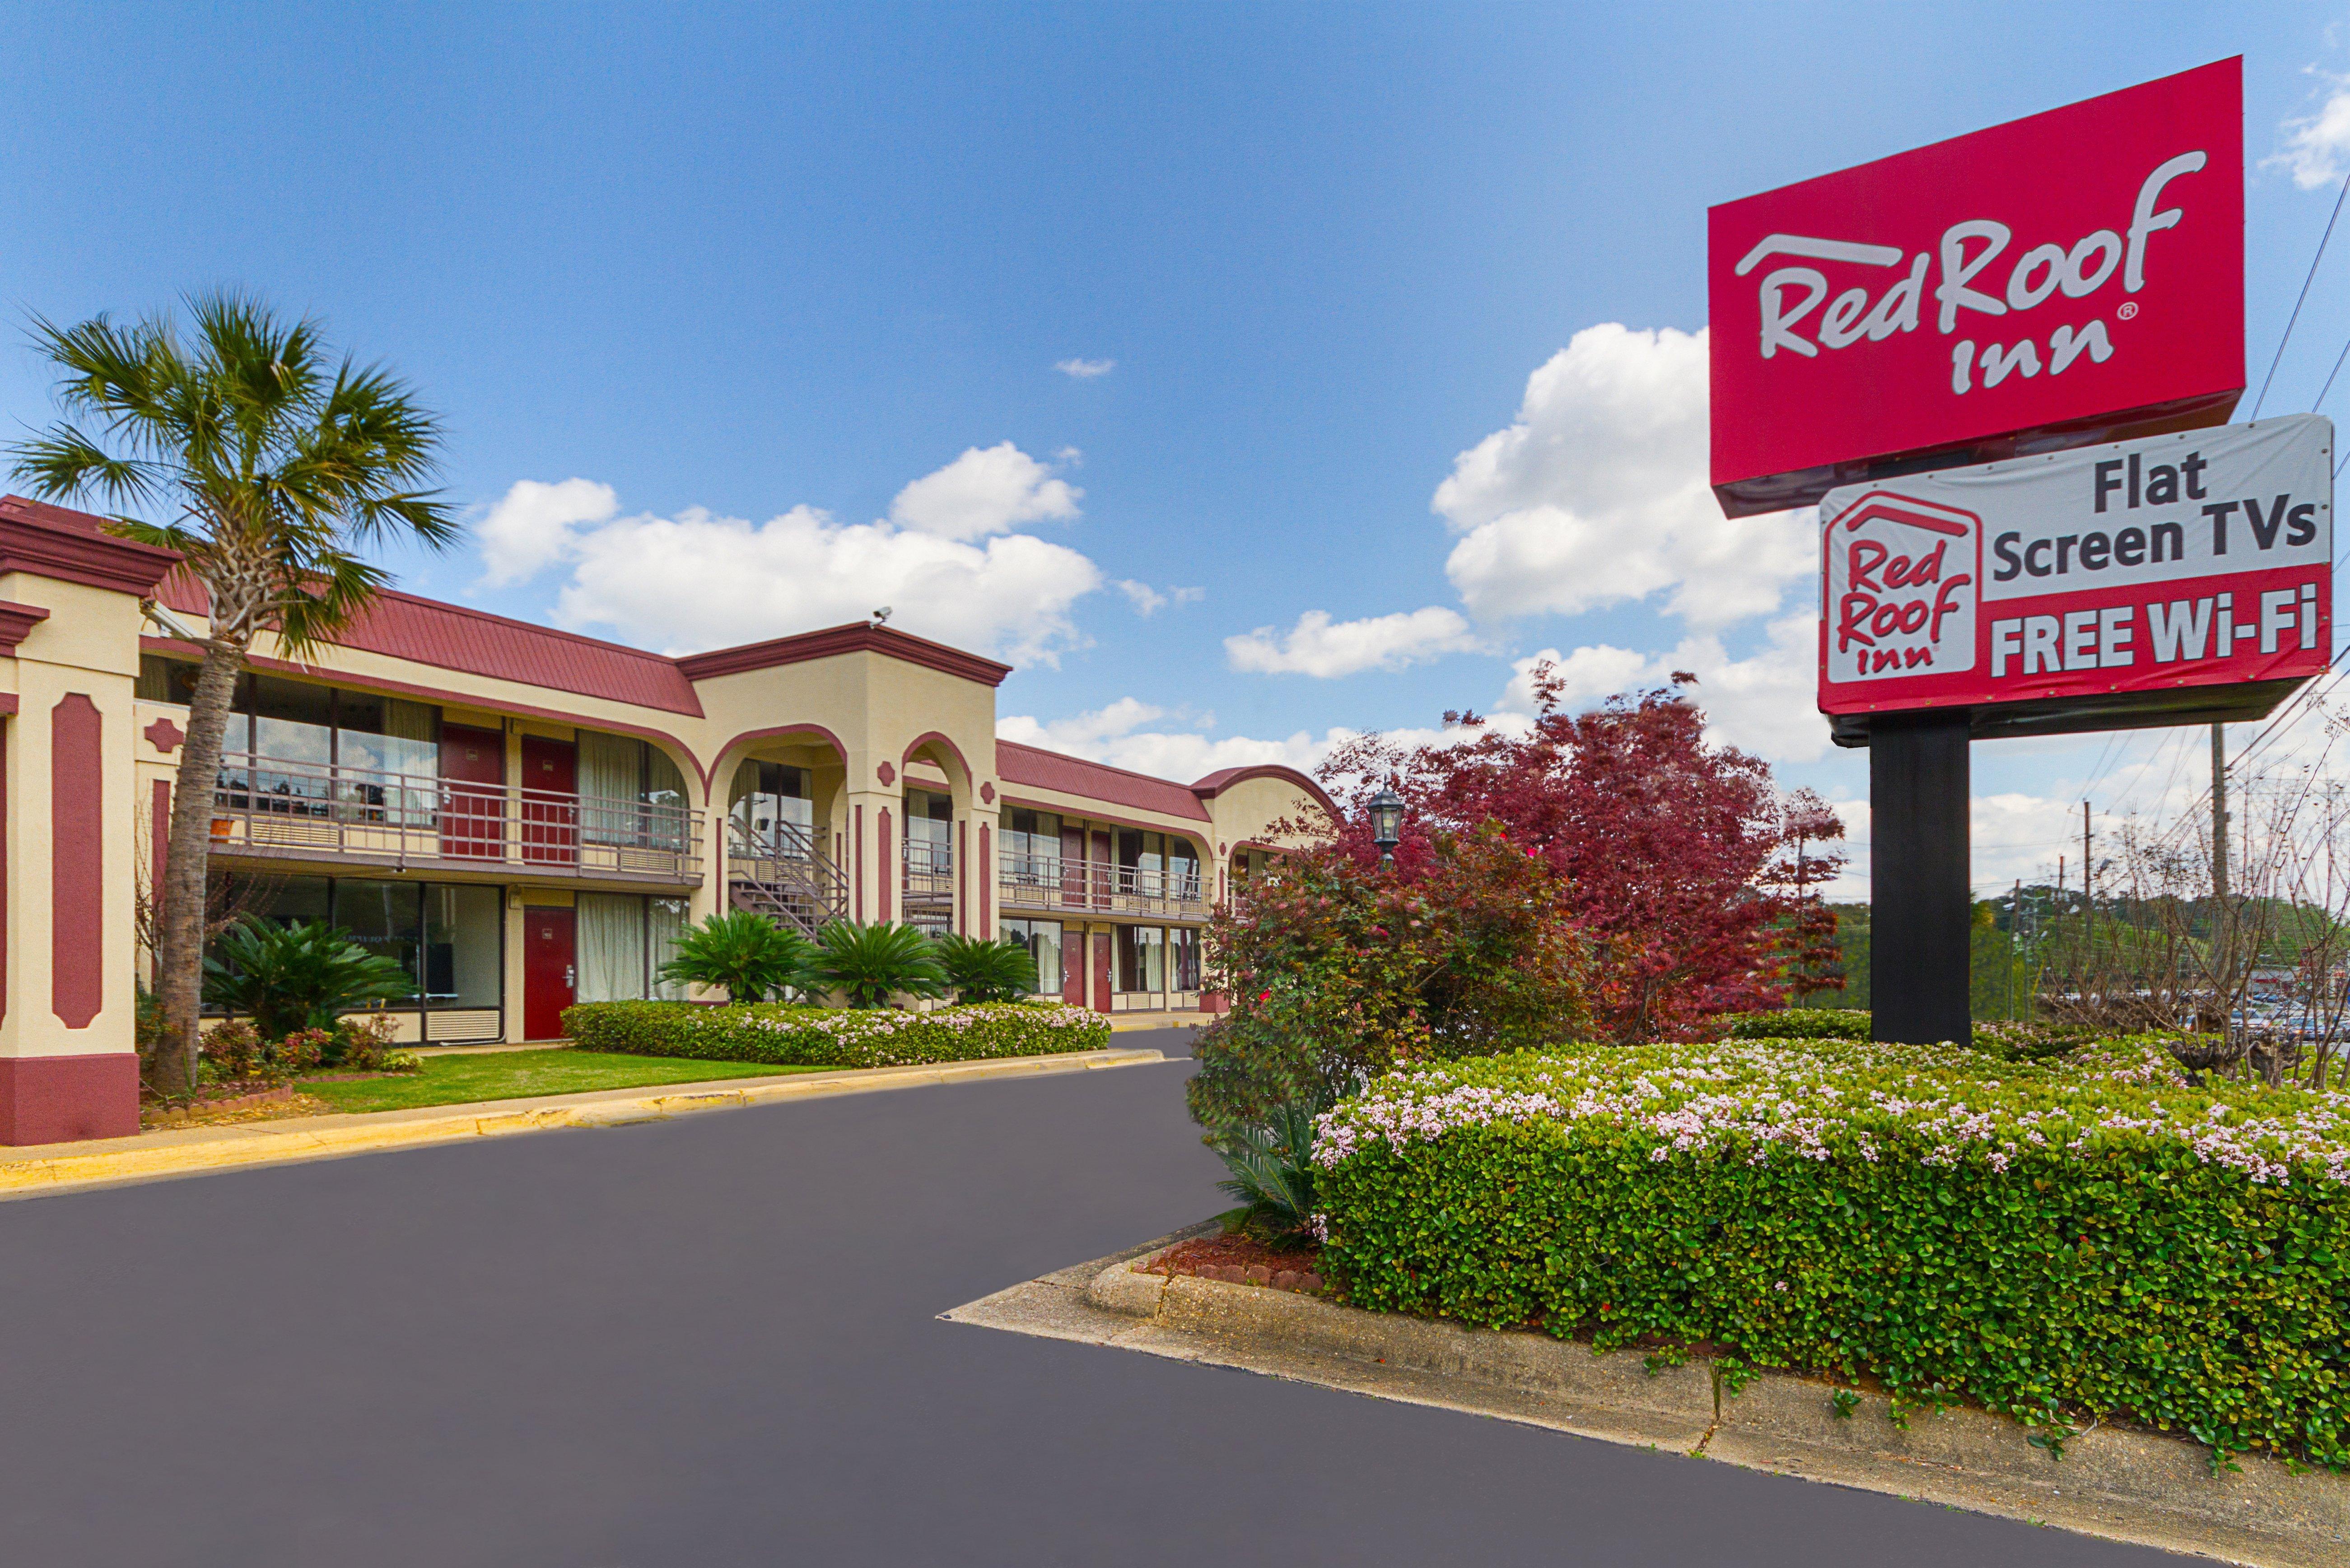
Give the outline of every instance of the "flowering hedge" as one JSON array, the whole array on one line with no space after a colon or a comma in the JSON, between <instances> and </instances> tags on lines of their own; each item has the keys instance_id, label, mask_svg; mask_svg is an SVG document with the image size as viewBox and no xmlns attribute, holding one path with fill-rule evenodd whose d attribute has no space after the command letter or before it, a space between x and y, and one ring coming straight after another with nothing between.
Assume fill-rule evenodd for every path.
<instances>
[{"instance_id":1,"label":"flowering hedge","mask_svg":"<svg viewBox=\"0 0 2350 1568\"><path fill-rule=\"evenodd\" d=\"M685 1002L618 1002L577 1004L561 1014L566 1033L585 1050L801 1066L875 1067L1068 1053L1107 1047L1112 1035L1108 1021L1097 1013L1056 1003L994 1003L964 1005L927 1012L818 1009L775 1003L715 1007Z\"/></svg>"},{"instance_id":2,"label":"flowering hedge","mask_svg":"<svg viewBox=\"0 0 2350 1568\"><path fill-rule=\"evenodd\" d=\"M1389 1075L1322 1118L1315 1146L1326 1264L1356 1305L1591 1337L1596 1346L1711 1344L1731 1373L1777 1366L1877 1377L1898 1401L1937 1405L1969 1397L2039 1428L2054 1446L2079 1416L2124 1417L2191 1435L2221 1454L2265 1448L2339 1469L2350 1459L2350 1096L2228 1087L2189 1090L2159 1041L2102 1041L2059 1059L2027 1063L1970 1049L1791 1040L1519 1054Z\"/></svg>"}]
</instances>

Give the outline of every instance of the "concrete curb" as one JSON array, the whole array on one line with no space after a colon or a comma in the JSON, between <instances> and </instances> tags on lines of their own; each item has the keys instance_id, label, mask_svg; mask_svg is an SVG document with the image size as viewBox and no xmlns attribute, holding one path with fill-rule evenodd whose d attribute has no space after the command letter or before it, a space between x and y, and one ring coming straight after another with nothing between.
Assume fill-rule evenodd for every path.
<instances>
[{"instance_id":1,"label":"concrete curb","mask_svg":"<svg viewBox=\"0 0 2350 1568\"><path fill-rule=\"evenodd\" d=\"M262 1165L290 1163L552 1130L615 1127L789 1101L997 1078L1051 1075L1163 1062L1159 1050L1115 1048L1081 1053L891 1068L829 1071L772 1078L735 1079L573 1095L148 1133L123 1139L0 1150L0 1199L43 1196Z\"/></svg>"},{"instance_id":2,"label":"concrete curb","mask_svg":"<svg viewBox=\"0 0 2350 1568\"><path fill-rule=\"evenodd\" d=\"M1699 1359L1650 1375L1639 1351L1604 1354L1534 1333L1493 1331L1351 1309L1289 1292L1136 1270L1170 1239L1022 1284L943 1315L958 1321L1241 1368L1356 1392L1519 1421L1565 1432L1976 1511L2263 1568L2332 1568L2350 1559L2350 1479L2317 1471L2295 1475L2276 1460L2242 1455L2239 1471L2213 1475L2201 1446L2154 1433L2097 1427L2066 1441L2062 1460L2030 1444L2022 1425L1977 1409L1913 1412L1897 1428L1887 1398L1864 1394L1839 1417L1829 1383L1771 1373L1751 1379L1736 1396L1721 1393L1712 1365Z\"/></svg>"}]
</instances>

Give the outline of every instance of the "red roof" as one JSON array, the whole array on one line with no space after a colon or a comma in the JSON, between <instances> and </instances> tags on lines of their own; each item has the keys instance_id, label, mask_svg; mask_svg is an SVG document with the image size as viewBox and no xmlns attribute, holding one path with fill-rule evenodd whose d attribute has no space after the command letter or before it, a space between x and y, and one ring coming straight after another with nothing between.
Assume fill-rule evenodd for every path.
<instances>
[{"instance_id":1,"label":"red roof","mask_svg":"<svg viewBox=\"0 0 2350 1568\"><path fill-rule=\"evenodd\" d=\"M1172 816L1208 821L1209 814L1200 798L1186 786L1161 779L1000 739L996 743L996 772L1007 785L1027 785Z\"/></svg>"},{"instance_id":2,"label":"red roof","mask_svg":"<svg viewBox=\"0 0 2350 1568\"><path fill-rule=\"evenodd\" d=\"M432 666L697 717L703 715L698 698L677 661L667 657L405 593L386 589L353 626L336 639L338 645ZM174 571L162 584L157 596L167 607L192 614L209 613L204 587L182 571Z\"/></svg>"},{"instance_id":3,"label":"red roof","mask_svg":"<svg viewBox=\"0 0 2350 1568\"><path fill-rule=\"evenodd\" d=\"M1200 779L1190 786L1191 792L1202 799L1211 799L1227 788L1246 779L1260 777L1273 777L1290 784L1305 792L1335 818L1343 815L1319 784L1307 775L1295 769L1276 764L1255 764L1220 770Z\"/></svg>"}]
</instances>

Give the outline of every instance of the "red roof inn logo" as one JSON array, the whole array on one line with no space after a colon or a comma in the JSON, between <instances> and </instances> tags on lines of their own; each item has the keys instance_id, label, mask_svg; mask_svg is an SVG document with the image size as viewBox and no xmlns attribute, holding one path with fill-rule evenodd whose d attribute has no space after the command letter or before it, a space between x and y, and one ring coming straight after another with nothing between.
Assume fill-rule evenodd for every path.
<instances>
[{"instance_id":1,"label":"red roof inn logo","mask_svg":"<svg viewBox=\"0 0 2350 1568\"><path fill-rule=\"evenodd\" d=\"M2197 690L2305 679L2326 669L2331 644L2333 425L2322 416L2296 415L1913 475L1833 492L1823 503L1824 596L1820 644L1820 709L1831 714L1880 713L1929 706L2062 703L2077 714L2043 722L2042 731L2106 727L2125 693L2174 711Z\"/></svg>"},{"instance_id":2,"label":"red roof inn logo","mask_svg":"<svg viewBox=\"0 0 2350 1568\"><path fill-rule=\"evenodd\" d=\"M1972 513L1879 490L1862 496L1829 523L1825 534L1827 604L1824 668L1835 670L1839 680L1860 681L1960 673L1974 667L1982 536L1981 520Z\"/></svg>"},{"instance_id":3,"label":"red roof inn logo","mask_svg":"<svg viewBox=\"0 0 2350 1568\"><path fill-rule=\"evenodd\" d=\"M1713 488L1731 516L1797 504L1883 472L1872 464L1940 452L1952 463L2013 456L2022 432L2040 450L2226 420L2243 387L2241 62L2232 59L1711 209L1709 250Z\"/></svg>"}]
</instances>

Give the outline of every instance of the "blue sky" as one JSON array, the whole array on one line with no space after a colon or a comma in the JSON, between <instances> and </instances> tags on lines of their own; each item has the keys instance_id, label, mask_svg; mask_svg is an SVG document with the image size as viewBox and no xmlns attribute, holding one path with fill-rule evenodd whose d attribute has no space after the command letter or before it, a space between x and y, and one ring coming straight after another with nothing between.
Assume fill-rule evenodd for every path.
<instances>
[{"instance_id":1,"label":"blue sky","mask_svg":"<svg viewBox=\"0 0 2350 1568\"><path fill-rule=\"evenodd\" d=\"M508 7L9 7L0 188L12 235L0 308L64 319L162 306L185 289L232 282L327 319L338 340L397 365L448 418L448 486L483 524L484 551L397 565L407 587L616 639L679 649L805 628L894 601L899 624L1015 657L999 707L1018 733L1179 777L1245 756L1310 762L1334 729L1426 729L1449 707L1504 708L1519 660L1556 649L1591 692L1690 661L1722 731L1841 802L1866 800L1866 756L1828 753L1811 705L1805 576L1784 567L1786 534L1690 536L1676 561L1615 561L1555 583L1464 573L1455 546L1504 504L1591 505L1591 485L1661 494L1689 483L1688 370L1700 327L1706 205L2231 54L2247 57L2251 377L2259 386L2350 158L2350 114L2294 139L2350 75L2350 11L2339 5L2031 5ZM2178 744L2158 736L1977 747L1978 875L1997 883L2054 855L2085 789L2107 811L2156 809L2178 790ZM2350 233L2321 270L2264 411L2305 409L2350 331ZM1509 465L1521 408L1595 436L1617 476ZM48 379L28 351L0 349L0 414L16 430L48 418ZM1498 435L1488 464L1439 494L1460 459ZM1621 498L1598 527L1645 527L1640 500ZM1528 379L1567 350L1533 405Z\"/></svg>"}]
</instances>

